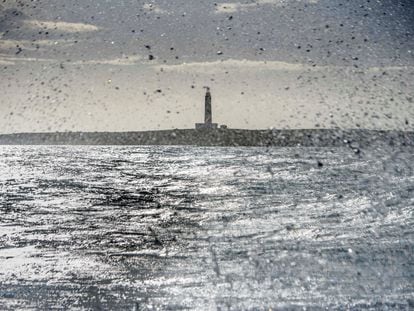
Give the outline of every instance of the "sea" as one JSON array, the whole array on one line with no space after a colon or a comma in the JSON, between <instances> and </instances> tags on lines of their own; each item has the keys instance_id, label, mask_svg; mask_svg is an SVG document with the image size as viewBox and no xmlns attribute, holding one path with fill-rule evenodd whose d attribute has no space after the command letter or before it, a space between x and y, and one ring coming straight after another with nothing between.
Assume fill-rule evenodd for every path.
<instances>
[{"instance_id":1,"label":"sea","mask_svg":"<svg viewBox=\"0 0 414 311\"><path fill-rule=\"evenodd\" d=\"M158 146L0 146L0 310L414 310L414 150L410 147L396 149L392 146L354 151L349 148L293 148Z\"/></svg>"}]
</instances>

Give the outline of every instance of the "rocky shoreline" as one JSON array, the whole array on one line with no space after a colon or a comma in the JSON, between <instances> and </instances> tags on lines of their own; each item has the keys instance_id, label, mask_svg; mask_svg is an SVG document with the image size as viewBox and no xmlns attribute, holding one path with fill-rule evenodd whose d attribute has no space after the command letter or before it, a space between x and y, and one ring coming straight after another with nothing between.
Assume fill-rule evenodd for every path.
<instances>
[{"instance_id":1,"label":"rocky shoreline","mask_svg":"<svg viewBox=\"0 0 414 311\"><path fill-rule=\"evenodd\" d=\"M364 130L360 129L344 130L333 129L255 130L231 129L177 129L175 130L145 131L139 132L72 132L30 133L8 134L0 135L0 144L5 145L185 145L208 146L277 146L284 147L297 146L334 147L348 145L355 149L365 146L384 144L391 146L414 146L414 132L400 131Z\"/></svg>"}]
</instances>

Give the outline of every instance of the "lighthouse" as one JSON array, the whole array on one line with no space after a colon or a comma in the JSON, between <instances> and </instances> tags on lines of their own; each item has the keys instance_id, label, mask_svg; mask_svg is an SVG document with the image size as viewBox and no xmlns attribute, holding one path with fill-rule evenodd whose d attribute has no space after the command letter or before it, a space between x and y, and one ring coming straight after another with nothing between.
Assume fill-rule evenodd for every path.
<instances>
[{"instance_id":1,"label":"lighthouse","mask_svg":"<svg viewBox=\"0 0 414 311\"><path fill-rule=\"evenodd\" d=\"M205 108L204 123L196 123L195 126L196 129L215 129L219 128L217 123L212 123L212 99L210 89L209 87L206 87L205 102Z\"/></svg>"},{"instance_id":2,"label":"lighthouse","mask_svg":"<svg viewBox=\"0 0 414 311\"><path fill-rule=\"evenodd\" d=\"M211 99L211 95L210 90L207 86L206 90L205 101L205 124L211 124L212 122L212 112Z\"/></svg>"}]
</instances>

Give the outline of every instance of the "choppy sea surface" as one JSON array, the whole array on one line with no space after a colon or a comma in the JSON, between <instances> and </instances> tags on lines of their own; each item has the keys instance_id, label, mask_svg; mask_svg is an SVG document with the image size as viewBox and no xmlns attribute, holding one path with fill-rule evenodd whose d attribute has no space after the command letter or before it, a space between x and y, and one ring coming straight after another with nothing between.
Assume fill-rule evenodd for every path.
<instances>
[{"instance_id":1,"label":"choppy sea surface","mask_svg":"<svg viewBox=\"0 0 414 311\"><path fill-rule=\"evenodd\" d=\"M365 151L358 154L347 148L257 148L36 146L0 146L0 310L58 310L257 310L336 309L409 310L414 308L414 149Z\"/></svg>"}]
</instances>

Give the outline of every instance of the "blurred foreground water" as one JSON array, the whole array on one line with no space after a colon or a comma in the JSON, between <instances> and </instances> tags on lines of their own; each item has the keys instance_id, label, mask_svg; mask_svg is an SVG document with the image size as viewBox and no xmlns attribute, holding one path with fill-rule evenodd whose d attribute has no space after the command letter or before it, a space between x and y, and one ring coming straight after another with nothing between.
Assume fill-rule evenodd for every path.
<instances>
[{"instance_id":1,"label":"blurred foreground water","mask_svg":"<svg viewBox=\"0 0 414 311\"><path fill-rule=\"evenodd\" d=\"M396 150L372 150L356 154L348 148L215 148L189 147L112 147L0 146L0 310L29 309L200 310L339 309L395 309L408 310L414 307L414 149Z\"/></svg>"}]
</instances>

